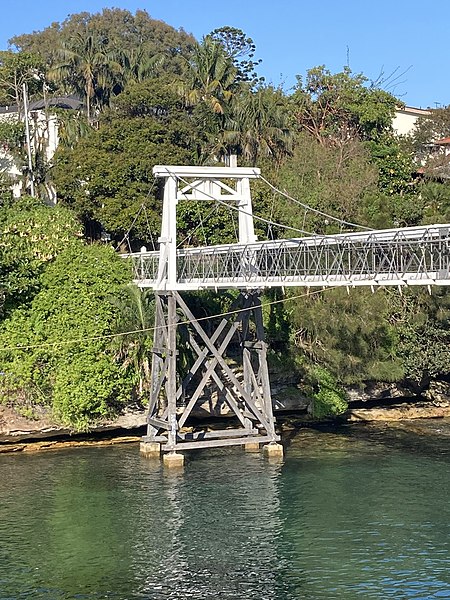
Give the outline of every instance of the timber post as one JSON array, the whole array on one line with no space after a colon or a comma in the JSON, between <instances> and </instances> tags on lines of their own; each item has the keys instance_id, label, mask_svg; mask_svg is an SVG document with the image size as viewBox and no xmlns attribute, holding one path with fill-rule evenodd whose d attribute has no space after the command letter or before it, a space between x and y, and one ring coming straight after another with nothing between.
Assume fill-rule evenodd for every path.
<instances>
[{"instance_id":1,"label":"timber post","mask_svg":"<svg viewBox=\"0 0 450 600\"><path fill-rule=\"evenodd\" d=\"M213 325L206 328L190 306L189 298L182 294L183 286L177 262L176 235L176 205L183 200L210 200L218 196L222 201L233 202L239 210L239 243L244 245L257 241L254 230L249 180L259 176L259 170L233 167L154 167L154 175L165 178L163 211L157 279L155 286L155 329L152 353L151 384L147 421L147 435L142 438L141 451L145 456L157 456L162 451L166 466L182 466L184 458L180 451L193 449L239 445L254 450L264 444L277 442L267 363L267 348L264 337L260 289L238 287L238 294L228 313L215 319ZM187 421L199 406L204 417L228 416L233 418L234 425L224 428L200 428L196 430L187 426ZM241 273L251 273L253 268L252 255L242 257ZM183 372L180 368L183 354Z\"/></svg>"}]
</instances>

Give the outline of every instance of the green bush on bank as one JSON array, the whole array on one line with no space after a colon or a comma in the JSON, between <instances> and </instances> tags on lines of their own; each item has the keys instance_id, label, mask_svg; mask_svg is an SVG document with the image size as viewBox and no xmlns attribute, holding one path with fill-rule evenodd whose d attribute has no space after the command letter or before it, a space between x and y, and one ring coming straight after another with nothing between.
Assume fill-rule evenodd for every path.
<instances>
[{"instance_id":1,"label":"green bush on bank","mask_svg":"<svg viewBox=\"0 0 450 600\"><path fill-rule=\"evenodd\" d=\"M38 199L25 196L13 201L9 201L0 209L0 285L3 299L0 303L1 313L5 314L25 303L29 303L41 286L40 277L46 267L63 251L80 243L81 227L79 222L71 211L63 207L49 207Z\"/></svg>"},{"instance_id":2,"label":"green bush on bank","mask_svg":"<svg viewBox=\"0 0 450 600\"><path fill-rule=\"evenodd\" d=\"M347 410L348 406L345 393L330 372L323 368L319 367L315 367L311 371L309 376L313 384L314 391L312 395L312 413L315 418L320 419L331 416L336 416L342 414Z\"/></svg>"},{"instance_id":3,"label":"green bush on bank","mask_svg":"<svg viewBox=\"0 0 450 600\"><path fill-rule=\"evenodd\" d=\"M111 248L97 245L88 246L79 241L62 252L45 269L40 278L40 289L29 305L18 308L2 323L0 330L0 368L2 374L0 393L3 402L39 402L49 406L59 420L78 429L84 429L95 419L112 414L116 407L129 399L133 383L132 378L116 359L109 337L113 331L118 309L112 300L122 295L131 278L128 264L117 256Z\"/></svg>"}]
</instances>

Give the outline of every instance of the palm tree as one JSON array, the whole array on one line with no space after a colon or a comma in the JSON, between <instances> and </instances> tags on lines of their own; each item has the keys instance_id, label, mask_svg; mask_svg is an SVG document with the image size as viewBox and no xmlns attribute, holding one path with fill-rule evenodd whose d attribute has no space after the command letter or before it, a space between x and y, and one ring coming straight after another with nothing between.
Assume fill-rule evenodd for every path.
<instances>
[{"instance_id":1,"label":"palm tree","mask_svg":"<svg viewBox=\"0 0 450 600\"><path fill-rule=\"evenodd\" d=\"M140 399L150 388L150 355L152 344L152 329L154 321L154 296L152 290L142 291L135 286L129 286L125 297L116 302L119 310L115 326L115 333L121 334L114 338L112 344L116 360L121 363L125 370L131 369L137 382L136 396Z\"/></svg>"},{"instance_id":2,"label":"palm tree","mask_svg":"<svg viewBox=\"0 0 450 600\"><path fill-rule=\"evenodd\" d=\"M221 44L215 41L208 36L203 39L202 44L197 44L187 65L186 79L179 88L187 106L194 106L200 103L205 103L216 114L224 114L226 103L230 101L234 90L237 71L231 58L227 56Z\"/></svg>"},{"instance_id":3,"label":"palm tree","mask_svg":"<svg viewBox=\"0 0 450 600\"><path fill-rule=\"evenodd\" d=\"M146 78L153 77L159 74L166 60L166 56L162 53L152 54L142 45L138 47L123 51L120 56L119 61L122 66L123 79L125 83L130 81L141 82Z\"/></svg>"},{"instance_id":4,"label":"palm tree","mask_svg":"<svg viewBox=\"0 0 450 600\"><path fill-rule=\"evenodd\" d=\"M100 107L109 103L109 98L121 74L121 68L114 55L107 48L107 42L98 36L88 32L84 34L77 32L69 42L64 42L59 54L61 61L52 68L49 74L49 78L61 82L63 86L83 95L85 99L88 122L92 124L92 108L96 102Z\"/></svg>"},{"instance_id":5,"label":"palm tree","mask_svg":"<svg viewBox=\"0 0 450 600\"><path fill-rule=\"evenodd\" d=\"M223 153L236 153L242 155L245 160L254 165L259 157L271 157L278 161L290 151L292 146L292 136L289 121L289 116L282 91L270 87L259 88L255 93L248 89L235 96L227 116L223 130L219 138L217 151L221 149Z\"/></svg>"},{"instance_id":6,"label":"palm tree","mask_svg":"<svg viewBox=\"0 0 450 600\"><path fill-rule=\"evenodd\" d=\"M79 139L87 135L91 131L85 114L78 111L61 111L58 115L58 132L59 144L61 147L73 149Z\"/></svg>"}]
</instances>

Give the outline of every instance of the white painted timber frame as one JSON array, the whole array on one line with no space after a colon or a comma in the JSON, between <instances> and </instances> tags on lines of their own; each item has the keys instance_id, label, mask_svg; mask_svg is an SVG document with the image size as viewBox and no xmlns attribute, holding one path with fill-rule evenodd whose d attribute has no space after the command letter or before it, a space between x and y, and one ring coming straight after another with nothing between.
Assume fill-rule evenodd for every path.
<instances>
[{"instance_id":1,"label":"white painted timber frame","mask_svg":"<svg viewBox=\"0 0 450 600\"><path fill-rule=\"evenodd\" d=\"M165 180L164 190L161 234L160 238L159 263L157 278L154 287L155 291L168 291L178 289L177 282L177 206L180 201L205 201L218 200L222 202L231 203L239 210L239 243L244 245L256 242L254 229L252 205L250 186L250 180L260 177L260 170L256 168L230 167L157 166L152 169L154 176Z\"/></svg>"},{"instance_id":2,"label":"white painted timber frame","mask_svg":"<svg viewBox=\"0 0 450 600\"><path fill-rule=\"evenodd\" d=\"M265 241L257 241L254 230L250 180L260 177L260 170L255 168L222 167L156 166L153 171L156 177L165 179L160 251L133 253L125 256L133 261L134 281L140 288L151 288L157 291L192 291L206 289L262 289L270 287L302 286L306 287L405 286L450 285L450 224L438 224L405 228L378 230ZM238 243L177 249L177 206L179 202L193 200L215 200L231 205L239 210L239 239Z\"/></svg>"}]
</instances>

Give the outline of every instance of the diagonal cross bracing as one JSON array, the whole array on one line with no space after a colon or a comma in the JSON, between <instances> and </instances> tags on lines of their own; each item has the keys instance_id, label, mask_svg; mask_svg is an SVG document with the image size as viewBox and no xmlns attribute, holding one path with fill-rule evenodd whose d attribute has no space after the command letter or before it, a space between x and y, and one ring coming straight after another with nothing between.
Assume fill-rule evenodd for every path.
<instances>
[{"instance_id":1,"label":"diagonal cross bracing","mask_svg":"<svg viewBox=\"0 0 450 600\"><path fill-rule=\"evenodd\" d=\"M275 421L273 415L262 320L262 310L258 291L240 292L232 306L237 312L221 319L212 335L207 333L201 322L197 320L186 302L178 292L156 292L155 333L152 367L152 387L147 420L148 426L145 441L160 444L163 451L167 452L198 447L212 447L234 444L275 442L280 440L275 431ZM237 425L231 429L216 429L193 432L185 427L196 406L205 412L204 403L211 404L211 414L220 414L224 404L228 407L228 417L234 417ZM226 355L232 345L234 349L234 355L243 369L243 382L230 365ZM188 367L184 373L174 369L181 346L189 351L186 356ZM189 335L183 340L177 338L178 322L180 318L185 320L184 324Z\"/></svg>"}]
</instances>

